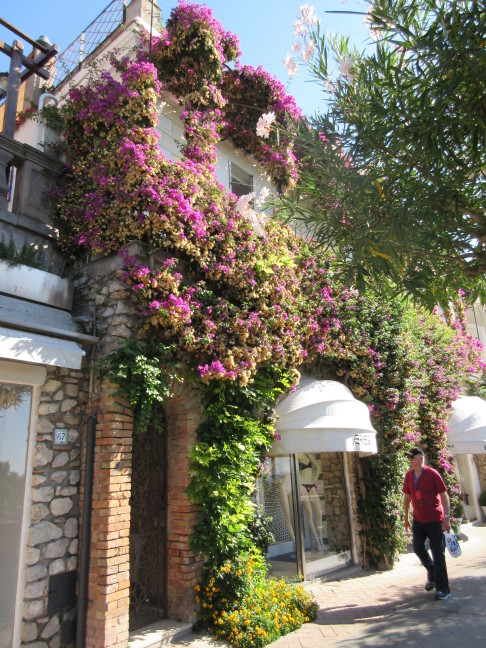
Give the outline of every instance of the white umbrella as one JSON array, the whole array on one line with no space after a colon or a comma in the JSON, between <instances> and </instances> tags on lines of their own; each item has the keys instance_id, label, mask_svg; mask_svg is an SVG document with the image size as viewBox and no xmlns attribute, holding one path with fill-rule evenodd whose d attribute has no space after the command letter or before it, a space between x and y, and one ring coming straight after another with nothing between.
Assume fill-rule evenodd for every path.
<instances>
[{"instance_id":1,"label":"white umbrella","mask_svg":"<svg viewBox=\"0 0 486 648\"><path fill-rule=\"evenodd\" d=\"M462 396L452 404L452 412L448 420L448 439L447 444L450 450L454 454L482 454L486 453L486 401L476 396Z\"/></svg>"}]
</instances>

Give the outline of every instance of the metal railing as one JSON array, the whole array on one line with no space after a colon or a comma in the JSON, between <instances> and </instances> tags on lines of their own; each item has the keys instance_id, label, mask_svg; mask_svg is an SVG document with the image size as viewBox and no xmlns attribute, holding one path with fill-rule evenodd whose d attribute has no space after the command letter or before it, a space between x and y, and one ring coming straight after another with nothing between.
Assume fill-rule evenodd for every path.
<instances>
[{"instance_id":1,"label":"metal railing","mask_svg":"<svg viewBox=\"0 0 486 648\"><path fill-rule=\"evenodd\" d=\"M51 76L48 84L50 88L55 88L85 60L120 24L124 23L127 0L113 0L68 47L55 59L51 69Z\"/></svg>"}]
</instances>

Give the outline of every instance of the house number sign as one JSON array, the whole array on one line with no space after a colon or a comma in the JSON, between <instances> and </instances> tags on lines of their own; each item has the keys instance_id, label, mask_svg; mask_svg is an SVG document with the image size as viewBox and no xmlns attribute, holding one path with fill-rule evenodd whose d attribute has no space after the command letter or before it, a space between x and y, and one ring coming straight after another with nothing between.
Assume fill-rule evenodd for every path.
<instances>
[{"instance_id":1,"label":"house number sign","mask_svg":"<svg viewBox=\"0 0 486 648\"><path fill-rule=\"evenodd\" d=\"M55 428L53 432L53 444L56 445L67 445L68 443L68 429L64 428Z\"/></svg>"}]
</instances>

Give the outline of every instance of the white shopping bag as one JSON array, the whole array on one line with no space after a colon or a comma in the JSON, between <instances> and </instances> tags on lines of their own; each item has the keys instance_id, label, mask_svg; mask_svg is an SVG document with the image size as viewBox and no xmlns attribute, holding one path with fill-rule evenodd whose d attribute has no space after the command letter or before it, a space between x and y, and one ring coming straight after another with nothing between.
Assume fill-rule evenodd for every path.
<instances>
[{"instance_id":1,"label":"white shopping bag","mask_svg":"<svg viewBox=\"0 0 486 648\"><path fill-rule=\"evenodd\" d=\"M452 528L450 532L444 531L444 534L447 548L450 555L455 558L459 557L462 553L462 551L456 536Z\"/></svg>"}]
</instances>

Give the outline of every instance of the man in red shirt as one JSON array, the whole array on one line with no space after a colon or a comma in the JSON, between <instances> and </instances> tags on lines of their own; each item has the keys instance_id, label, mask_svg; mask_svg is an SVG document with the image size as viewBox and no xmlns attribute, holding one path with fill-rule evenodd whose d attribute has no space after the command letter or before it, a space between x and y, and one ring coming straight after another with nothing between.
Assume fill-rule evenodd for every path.
<instances>
[{"instance_id":1,"label":"man in red shirt","mask_svg":"<svg viewBox=\"0 0 486 648\"><path fill-rule=\"evenodd\" d=\"M436 587L435 599L444 600L450 597L450 593L445 555L445 547L443 535L443 531L450 531L450 503L445 484L437 470L424 465L425 459L423 451L417 447L410 450L407 454L410 461L411 469L406 473L403 486L405 517L405 531L410 530L409 511L411 502L413 507L413 519L412 528L414 552L426 569L428 574L425 589L429 591ZM428 537L432 556L432 560L425 544Z\"/></svg>"}]
</instances>

